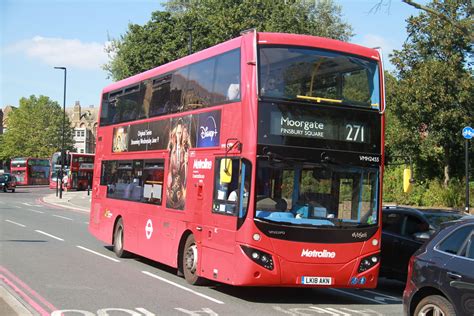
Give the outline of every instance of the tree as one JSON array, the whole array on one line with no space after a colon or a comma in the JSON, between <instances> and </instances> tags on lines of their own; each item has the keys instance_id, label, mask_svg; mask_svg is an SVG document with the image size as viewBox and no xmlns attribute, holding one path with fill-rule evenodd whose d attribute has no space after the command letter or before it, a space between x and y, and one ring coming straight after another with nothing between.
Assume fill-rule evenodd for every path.
<instances>
[{"instance_id":1,"label":"tree","mask_svg":"<svg viewBox=\"0 0 474 316\"><path fill-rule=\"evenodd\" d=\"M451 19L451 16L442 11L439 11L432 7L421 4L416 1L408 0L403 0L401 1L417 9L422 10L432 15L436 16L440 19L444 20L460 30L462 32L471 39L471 42L474 41L474 31L473 33L474 20L470 19L466 19L461 21ZM370 11L378 11L383 6L390 6L392 0L379 0L373 7ZM471 16L474 8L471 5L470 14Z\"/></svg>"},{"instance_id":2,"label":"tree","mask_svg":"<svg viewBox=\"0 0 474 316\"><path fill-rule=\"evenodd\" d=\"M6 160L15 157L50 157L55 151L60 151L62 143L63 108L56 102L51 100L45 96L31 96L28 98L21 98L19 102L19 107L8 115L8 129L1 139L0 148L0 160ZM66 115L65 128L65 149L70 151L73 147L72 131L68 117Z\"/></svg>"},{"instance_id":3,"label":"tree","mask_svg":"<svg viewBox=\"0 0 474 316\"><path fill-rule=\"evenodd\" d=\"M426 6L450 18L448 19L424 12L417 16L413 16L408 19L407 29L409 37L402 49L393 53L391 60L395 66L398 83L394 86L395 100L392 112L404 133L409 133L408 146L399 141L395 146L400 150L412 154L416 159L423 173L430 178L442 178L446 188L452 176L462 177L462 165L457 162L462 161L463 140L460 134L462 127L468 124L473 115L474 83L472 68L472 48L469 35L455 25L467 25L470 18L470 0L447 0L442 2L436 0Z\"/></svg>"},{"instance_id":4,"label":"tree","mask_svg":"<svg viewBox=\"0 0 474 316\"><path fill-rule=\"evenodd\" d=\"M295 33L322 36L347 41L352 35L352 28L341 19L341 7L334 4L333 0L317 1L293 0L279 1L263 0L258 1L250 0L174 0L166 2L165 11L152 12L151 20L143 26L130 24L127 32L118 39L114 39L108 50L111 61L103 67L113 79L118 80L158 66L189 54L188 43L190 32L192 33L194 51L201 50L216 44L239 36L241 31L255 27L259 31Z\"/></svg>"}]
</instances>

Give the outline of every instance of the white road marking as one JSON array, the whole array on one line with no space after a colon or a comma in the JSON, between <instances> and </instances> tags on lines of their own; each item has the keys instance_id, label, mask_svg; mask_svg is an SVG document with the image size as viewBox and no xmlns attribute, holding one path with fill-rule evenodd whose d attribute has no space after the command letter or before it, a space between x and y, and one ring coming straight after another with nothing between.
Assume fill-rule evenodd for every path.
<instances>
[{"instance_id":1,"label":"white road marking","mask_svg":"<svg viewBox=\"0 0 474 316\"><path fill-rule=\"evenodd\" d=\"M370 290L363 290L366 292L371 293L378 296L382 296L384 298L382 299L387 299L400 302L403 300L400 298L388 295L374 291Z\"/></svg>"},{"instance_id":2,"label":"white road marking","mask_svg":"<svg viewBox=\"0 0 474 316\"><path fill-rule=\"evenodd\" d=\"M31 206L42 208L45 206L41 205L34 204L34 205Z\"/></svg>"},{"instance_id":3,"label":"white road marking","mask_svg":"<svg viewBox=\"0 0 474 316\"><path fill-rule=\"evenodd\" d=\"M356 310L345 308L341 308L341 310L343 310L347 311L351 313L350 315L359 314L365 316L372 315L370 314L377 315L383 316L383 314L379 313L376 311L370 309Z\"/></svg>"},{"instance_id":4,"label":"white road marking","mask_svg":"<svg viewBox=\"0 0 474 316\"><path fill-rule=\"evenodd\" d=\"M114 258L112 258L97 252L81 246L75 246L78 248L94 254L102 257L112 261L117 262L119 263L120 261Z\"/></svg>"},{"instance_id":5,"label":"white road marking","mask_svg":"<svg viewBox=\"0 0 474 316\"><path fill-rule=\"evenodd\" d=\"M21 208L21 206L14 206L17 208Z\"/></svg>"},{"instance_id":6,"label":"white road marking","mask_svg":"<svg viewBox=\"0 0 474 316\"><path fill-rule=\"evenodd\" d=\"M37 213L42 214L44 214L44 212L30 209L26 209L26 210Z\"/></svg>"},{"instance_id":7,"label":"white road marking","mask_svg":"<svg viewBox=\"0 0 474 316\"><path fill-rule=\"evenodd\" d=\"M55 236L39 230L34 230L39 233L47 236L60 241L64 241L64 239L60 238Z\"/></svg>"},{"instance_id":8,"label":"white road marking","mask_svg":"<svg viewBox=\"0 0 474 316\"><path fill-rule=\"evenodd\" d=\"M196 295L204 298L216 303L221 304L225 304L225 303L221 301L193 290L181 285L151 273L147 271L142 271L142 273L169 284L177 287L183 290L187 291Z\"/></svg>"},{"instance_id":9,"label":"white road marking","mask_svg":"<svg viewBox=\"0 0 474 316\"><path fill-rule=\"evenodd\" d=\"M141 316L140 311L145 316L155 316L155 314L149 311L144 308L136 308L137 312L135 310L119 308L105 308L99 309L96 313L88 311L82 310L71 309L65 310L56 310L51 313L51 316L60 316L74 314L74 315L78 314L84 316L102 316L115 315L119 313L121 315L125 314L135 316Z\"/></svg>"},{"instance_id":10,"label":"white road marking","mask_svg":"<svg viewBox=\"0 0 474 316\"><path fill-rule=\"evenodd\" d=\"M52 216L67 220L73 221L73 219L66 217L58 215L52 215Z\"/></svg>"},{"instance_id":11,"label":"white road marking","mask_svg":"<svg viewBox=\"0 0 474 316\"><path fill-rule=\"evenodd\" d=\"M155 316L155 314L149 311L144 308L136 308L134 309L142 313L146 316Z\"/></svg>"},{"instance_id":12,"label":"white road marking","mask_svg":"<svg viewBox=\"0 0 474 316\"><path fill-rule=\"evenodd\" d=\"M311 315L322 314L336 316L351 316L357 314L357 315L370 316L370 315L383 316L383 314L381 314L376 311L369 309L356 310L352 309L344 308L322 308L314 306L309 306L293 308L283 308L279 306L273 306L273 309L278 312L288 315L294 316L303 315Z\"/></svg>"},{"instance_id":13,"label":"white road marking","mask_svg":"<svg viewBox=\"0 0 474 316\"><path fill-rule=\"evenodd\" d=\"M30 204L29 204L25 202L21 204L28 206L34 206Z\"/></svg>"},{"instance_id":14,"label":"white road marking","mask_svg":"<svg viewBox=\"0 0 474 316\"><path fill-rule=\"evenodd\" d=\"M351 296L353 296L362 299L366 300L380 304L386 304L386 303L378 301L378 300L373 299L365 297L364 296L355 294L341 290L337 289L329 289L333 291L334 291Z\"/></svg>"},{"instance_id":15,"label":"white road marking","mask_svg":"<svg viewBox=\"0 0 474 316\"><path fill-rule=\"evenodd\" d=\"M7 220L5 220L5 221L16 225L21 227L25 227L27 226L13 221Z\"/></svg>"},{"instance_id":16,"label":"white road marking","mask_svg":"<svg viewBox=\"0 0 474 316\"><path fill-rule=\"evenodd\" d=\"M188 315L196 316L199 315L207 315L214 316L218 316L220 315L212 310L213 309L207 308L203 308L200 310L195 310L193 311L182 308L175 308L175 310L177 310Z\"/></svg>"}]
</instances>

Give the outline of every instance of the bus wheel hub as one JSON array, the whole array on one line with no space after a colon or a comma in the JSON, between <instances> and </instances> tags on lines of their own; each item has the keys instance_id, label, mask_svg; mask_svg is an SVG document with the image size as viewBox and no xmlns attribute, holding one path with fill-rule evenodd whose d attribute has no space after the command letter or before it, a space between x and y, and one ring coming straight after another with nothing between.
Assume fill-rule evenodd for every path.
<instances>
[{"instance_id":1,"label":"bus wheel hub","mask_svg":"<svg viewBox=\"0 0 474 316\"><path fill-rule=\"evenodd\" d=\"M194 274L197 268L197 258L198 260L197 246L194 244L187 249L186 254L186 269L192 273Z\"/></svg>"}]
</instances>

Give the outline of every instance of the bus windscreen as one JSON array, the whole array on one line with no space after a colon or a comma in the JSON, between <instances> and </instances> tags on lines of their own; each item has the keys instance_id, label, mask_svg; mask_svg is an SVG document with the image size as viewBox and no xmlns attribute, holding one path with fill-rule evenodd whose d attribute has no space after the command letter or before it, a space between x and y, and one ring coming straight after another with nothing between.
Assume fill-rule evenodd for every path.
<instances>
[{"instance_id":1,"label":"bus windscreen","mask_svg":"<svg viewBox=\"0 0 474 316\"><path fill-rule=\"evenodd\" d=\"M273 98L289 100L296 100L315 103L322 103L337 104L376 109L380 109L379 72L379 68L376 61L338 52L332 52L323 50L298 47L262 46L259 51L259 93L262 98Z\"/></svg>"}]
</instances>

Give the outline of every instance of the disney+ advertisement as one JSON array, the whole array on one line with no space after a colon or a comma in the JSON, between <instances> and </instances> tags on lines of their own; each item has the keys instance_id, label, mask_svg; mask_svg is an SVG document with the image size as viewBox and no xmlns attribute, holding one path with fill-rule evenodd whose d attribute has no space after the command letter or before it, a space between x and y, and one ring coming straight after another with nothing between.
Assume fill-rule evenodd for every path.
<instances>
[{"instance_id":1,"label":"disney+ advertisement","mask_svg":"<svg viewBox=\"0 0 474 316\"><path fill-rule=\"evenodd\" d=\"M155 150L163 150L169 148L170 134L174 129L178 118L174 118L146 123L131 125L126 125L114 128L113 137L112 152L129 152ZM192 115L182 116L181 120L186 122L187 128L193 147L201 148L210 147L218 147L220 142L221 110Z\"/></svg>"}]
</instances>

